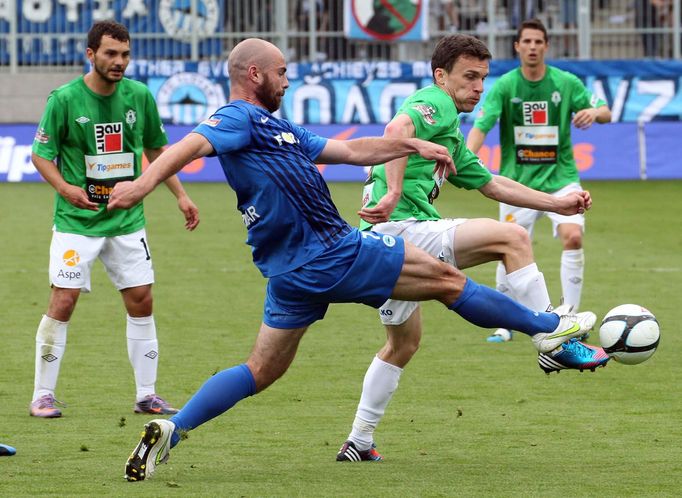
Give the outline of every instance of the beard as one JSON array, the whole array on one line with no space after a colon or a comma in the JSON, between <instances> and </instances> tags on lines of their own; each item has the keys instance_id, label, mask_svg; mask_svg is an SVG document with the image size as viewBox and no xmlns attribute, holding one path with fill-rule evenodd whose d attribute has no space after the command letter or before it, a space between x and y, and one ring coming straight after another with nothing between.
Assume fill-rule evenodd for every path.
<instances>
[{"instance_id":1,"label":"beard","mask_svg":"<svg viewBox=\"0 0 682 498\"><path fill-rule=\"evenodd\" d=\"M124 67L116 68L121 70L121 75L117 77L113 77L108 74L108 70L113 67L107 68L103 65L98 63L97 59L95 57L94 64L94 69L97 74L105 81L109 83L117 83L123 78L123 74L125 69Z\"/></svg>"},{"instance_id":2,"label":"beard","mask_svg":"<svg viewBox=\"0 0 682 498\"><path fill-rule=\"evenodd\" d=\"M278 110L281 104L282 95L276 90L269 77L266 75L263 85L256 90L256 95L258 99L266 108L270 112L274 112Z\"/></svg>"}]
</instances>

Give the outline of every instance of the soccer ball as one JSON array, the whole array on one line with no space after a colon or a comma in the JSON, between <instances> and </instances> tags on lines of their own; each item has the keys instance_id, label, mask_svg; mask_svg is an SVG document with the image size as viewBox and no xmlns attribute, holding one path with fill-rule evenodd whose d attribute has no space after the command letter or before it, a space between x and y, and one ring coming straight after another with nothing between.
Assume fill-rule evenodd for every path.
<instances>
[{"instance_id":1,"label":"soccer ball","mask_svg":"<svg viewBox=\"0 0 682 498\"><path fill-rule=\"evenodd\" d=\"M606 353L617 361L625 364L632 365L642 363L653 355L659 343L660 335L659 325L654 315L647 309L638 305L630 304L624 304L611 309L604 318L599 329L599 336L601 345Z\"/></svg>"}]
</instances>

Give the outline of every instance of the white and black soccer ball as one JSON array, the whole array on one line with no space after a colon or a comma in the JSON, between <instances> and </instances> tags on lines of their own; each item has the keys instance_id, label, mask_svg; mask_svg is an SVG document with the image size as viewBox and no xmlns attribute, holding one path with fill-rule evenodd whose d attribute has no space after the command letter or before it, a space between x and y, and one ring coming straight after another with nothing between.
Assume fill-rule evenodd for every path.
<instances>
[{"instance_id":1,"label":"white and black soccer ball","mask_svg":"<svg viewBox=\"0 0 682 498\"><path fill-rule=\"evenodd\" d=\"M599 336L601 345L605 352L614 359L619 362L630 365L642 363L653 355L659 343L660 337L659 325L654 315L647 309L641 306L633 304L624 304L611 309L604 318L599 329Z\"/></svg>"}]
</instances>

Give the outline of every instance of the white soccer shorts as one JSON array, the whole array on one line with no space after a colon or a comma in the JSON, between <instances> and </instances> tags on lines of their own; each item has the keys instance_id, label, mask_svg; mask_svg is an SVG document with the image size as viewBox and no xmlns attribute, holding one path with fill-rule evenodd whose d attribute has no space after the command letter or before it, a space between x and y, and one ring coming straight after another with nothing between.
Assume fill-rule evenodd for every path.
<instances>
[{"instance_id":1,"label":"white soccer shorts","mask_svg":"<svg viewBox=\"0 0 682 498\"><path fill-rule=\"evenodd\" d=\"M584 233L585 228L585 218L584 214L577 214L569 216L561 215L553 212L539 211L532 209L513 206L502 203L499 204L500 222L512 222L522 226L527 230L531 238L533 237L534 224L544 216L548 217L552 223L554 239L558 236L557 229L558 225L563 224L576 224L581 226ZM574 191L584 191L579 183L572 183L555 192L549 194L555 197L560 197Z\"/></svg>"},{"instance_id":2,"label":"white soccer shorts","mask_svg":"<svg viewBox=\"0 0 682 498\"><path fill-rule=\"evenodd\" d=\"M456 227L468 220L464 218L457 219L446 219L421 221L413 219L398 221L391 221L375 225L372 230L381 233L399 236L424 250L433 256L455 266L454 242ZM419 306L418 302L389 299L379 309L380 319L384 325L399 325L405 322Z\"/></svg>"},{"instance_id":3,"label":"white soccer shorts","mask_svg":"<svg viewBox=\"0 0 682 498\"><path fill-rule=\"evenodd\" d=\"M51 285L62 288L80 289L84 292L91 292L91 272L94 261L98 258L102 261L109 277L117 290L151 284L155 281L150 251L144 228L133 233L114 237L94 237L54 231L50 247L49 277Z\"/></svg>"}]
</instances>

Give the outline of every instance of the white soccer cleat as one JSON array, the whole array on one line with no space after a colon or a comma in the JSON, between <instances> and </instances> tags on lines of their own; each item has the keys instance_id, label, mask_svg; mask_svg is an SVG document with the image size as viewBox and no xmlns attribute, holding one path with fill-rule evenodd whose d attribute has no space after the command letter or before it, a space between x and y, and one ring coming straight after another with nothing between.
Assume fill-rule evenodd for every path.
<instances>
[{"instance_id":1,"label":"white soccer cleat","mask_svg":"<svg viewBox=\"0 0 682 498\"><path fill-rule=\"evenodd\" d=\"M157 466L167 461L169 457L170 443L171 436L175 429L175 424L166 419L155 419L145 425L140 441L128 459L125 468L125 479L132 482L137 481L141 481L152 476Z\"/></svg>"},{"instance_id":2,"label":"white soccer cleat","mask_svg":"<svg viewBox=\"0 0 682 498\"><path fill-rule=\"evenodd\" d=\"M538 333L531 337L532 341L536 348L540 353L548 353L559 347L560 345L574 337L580 337L592 330L596 322L597 318L594 313L588 311L570 315L560 315L560 321L556 329L550 333ZM558 314L556 309L552 312Z\"/></svg>"}]
</instances>

